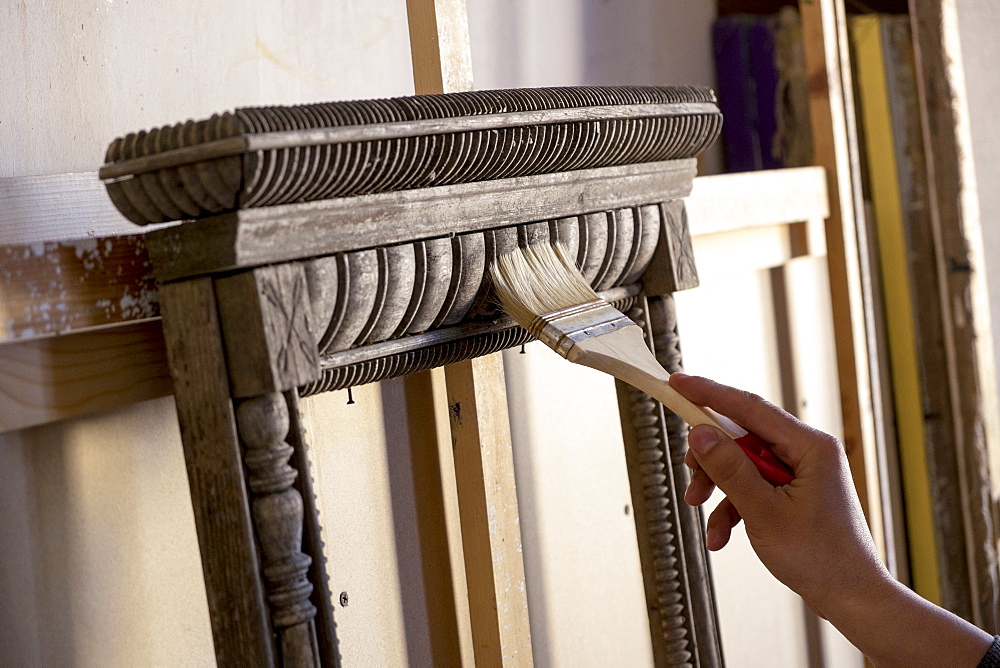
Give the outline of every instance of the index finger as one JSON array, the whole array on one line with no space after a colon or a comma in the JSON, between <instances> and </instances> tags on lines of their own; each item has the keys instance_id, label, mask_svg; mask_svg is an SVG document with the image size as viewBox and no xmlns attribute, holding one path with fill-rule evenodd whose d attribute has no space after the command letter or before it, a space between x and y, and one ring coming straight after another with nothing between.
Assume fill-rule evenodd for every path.
<instances>
[{"instance_id":1,"label":"index finger","mask_svg":"<svg viewBox=\"0 0 1000 668\"><path fill-rule=\"evenodd\" d=\"M670 386L695 403L710 408L734 420L741 426L776 446L778 454L791 455L796 459L802 445L803 432L811 434L814 430L780 408L757 395L701 377L675 373L670 376Z\"/></svg>"}]
</instances>

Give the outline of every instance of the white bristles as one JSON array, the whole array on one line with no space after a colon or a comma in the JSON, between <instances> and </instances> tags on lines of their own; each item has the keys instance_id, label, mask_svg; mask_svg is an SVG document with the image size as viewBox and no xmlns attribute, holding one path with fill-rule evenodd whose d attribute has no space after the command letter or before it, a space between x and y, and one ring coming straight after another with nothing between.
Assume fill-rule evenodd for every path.
<instances>
[{"instance_id":1,"label":"white bristles","mask_svg":"<svg viewBox=\"0 0 1000 668\"><path fill-rule=\"evenodd\" d=\"M523 327L529 330L533 321L539 316L588 302L603 301L587 282L561 247L544 243L529 246L501 256L490 268L493 284L505 311Z\"/></svg>"}]
</instances>

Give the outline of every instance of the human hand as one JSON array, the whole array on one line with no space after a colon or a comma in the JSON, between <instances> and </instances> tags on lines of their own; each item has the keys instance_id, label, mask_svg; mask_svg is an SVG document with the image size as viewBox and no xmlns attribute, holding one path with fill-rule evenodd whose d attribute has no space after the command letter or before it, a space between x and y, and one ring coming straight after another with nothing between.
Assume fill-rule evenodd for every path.
<instances>
[{"instance_id":1,"label":"human hand","mask_svg":"<svg viewBox=\"0 0 1000 668\"><path fill-rule=\"evenodd\" d=\"M773 452L794 469L796 479L786 486L774 487L765 481L737 444L720 430L707 425L696 426L689 434L690 447L685 461L694 472L684 498L691 506L706 503L717 485L727 496L708 518L707 547L715 551L727 545L733 528L743 519L750 543L764 565L775 577L796 592L820 615L827 616L836 606L849 603L852 597L862 597L891 578L879 557L862 512L852 481L844 450L835 438L808 426L760 397L698 377L672 374L670 385L693 402L709 407L730 418L774 445Z\"/></svg>"}]
</instances>

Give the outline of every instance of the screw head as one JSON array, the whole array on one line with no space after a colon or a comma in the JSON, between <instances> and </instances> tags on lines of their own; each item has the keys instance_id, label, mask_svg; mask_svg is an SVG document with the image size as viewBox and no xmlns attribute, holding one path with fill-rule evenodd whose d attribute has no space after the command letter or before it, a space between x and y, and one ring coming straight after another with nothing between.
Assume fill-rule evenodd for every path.
<instances>
[{"instance_id":1,"label":"screw head","mask_svg":"<svg viewBox=\"0 0 1000 668\"><path fill-rule=\"evenodd\" d=\"M348 606L349 598L348 600L348 595L346 591L340 593L339 598L340 606L344 607Z\"/></svg>"}]
</instances>

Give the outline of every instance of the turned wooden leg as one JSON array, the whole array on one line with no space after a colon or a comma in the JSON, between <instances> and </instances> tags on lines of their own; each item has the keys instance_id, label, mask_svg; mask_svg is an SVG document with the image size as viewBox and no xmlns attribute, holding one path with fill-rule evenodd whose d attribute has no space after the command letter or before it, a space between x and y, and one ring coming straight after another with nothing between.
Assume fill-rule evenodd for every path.
<instances>
[{"instance_id":1,"label":"turned wooden leg","mask_svg":"<svg viewBox=\"0 0 1000 668\"><path fill-rule=\"evenodd\" d=\"M221 666L270 666L275 664L268 609L264 599L235 420L226 374L225 357L212 280L207 278L164 285L159 292L164 331L199 543L217 662Z\"/></svg>"},{"instance_id":2,"label":"turned wooden leg","mask_svg":"<svg viewBox=\"0 0 1000 668\"><path fill-rule=\"evenodd\" d=\"M294 388L318 377L317 351L310 325L310 309L304 273L297 264L255 269L216 280L205 278L164 285L161 292L164 326L198 531L218 664L226 666L331 666L336 659L330 608L327 589L314 564L320 545L298 419L288 411L296 399Z\"/></svg>"},{"instance_id":3,"label":"turned wooden leg","mask_svg":"<svg viewBox=\"0 0 1000 668\"><path fill-rule=\"evenodd\" d=\"M689 472L683 462L686 445L686 423L643 392L618 381L617 385L633 506L656 666L722 666L722 659L709 566L706 556L700 509L691 507L679 500L687 486ZM645 330L659 361L670 371L681 370L672 297L641 299L628 312L629 317Z\"/></svg>"},{"instance_id":4,"label":"turned wooden leg","mask_svg":"<svg viewBox=\"0 0 1000 668\"><path fill-rule=\"evenodd\" d=\"M285 440L289 430L289 416L285 397L278 391L239 401L236 411L238 433L244 449L244 461L249 471L248 481L251 492L251 511L261 557L267 600L271 609L271 620L278 637L282 666L317 667L319 654L313 621L317 609L309 600L314 588L307 577L312 559L301 551L304 519L302 495L292 486L300 473L287 463L295 450Z\"/></svg>"},{"instance_id":5,"label":"turned wooden leg","mask_svg":"<svg viewBox=\"0 0 1000 668\"><path fill-rule=\"evenodd\" d=\"M686 583L692 606L699 666L721 666L723 662L715 601L710 568L705 547L705 534L701 508L690 506L682 502L677 505L677 523L687 569ZM660 364L671 373L682 371L681 356L673 296L669 295L648 298L648 322L653 339L655 355ZM665 408L669 469L673 487L678 497L682 497L690 479L690 470L684 463L687 446L687 424L680 418Z\"/></svg>"}]
</instances>

